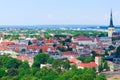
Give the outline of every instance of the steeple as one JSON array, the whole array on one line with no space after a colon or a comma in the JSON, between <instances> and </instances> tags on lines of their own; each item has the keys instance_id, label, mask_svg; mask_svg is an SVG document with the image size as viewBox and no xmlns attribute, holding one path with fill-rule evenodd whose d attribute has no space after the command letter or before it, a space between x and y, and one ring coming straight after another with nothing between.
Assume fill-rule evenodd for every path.
<instances>
[{"instance_id":1,"label":"steeple","mask_svg":"<svg viewBox=\"0 0 120 80\"><path fill-rule=\"evenodd\" d=\"M110 24L108 28L108 37L112 37L114 32L115 32L115 28L113 24L112 14L112 10L111 9L110 20Z\"/></svg>"},{"instance_id":2,"label":"steeple","mask_svg":"<svg viewBox=\"0 0 120 80\"><path fill-rule=\"evenodd\" d=\"M111 9L110 19L110 23L109 27L113 27L112 28L114 27L113 22L112 14L112 10Z\"/></svg>"}]
</instances>

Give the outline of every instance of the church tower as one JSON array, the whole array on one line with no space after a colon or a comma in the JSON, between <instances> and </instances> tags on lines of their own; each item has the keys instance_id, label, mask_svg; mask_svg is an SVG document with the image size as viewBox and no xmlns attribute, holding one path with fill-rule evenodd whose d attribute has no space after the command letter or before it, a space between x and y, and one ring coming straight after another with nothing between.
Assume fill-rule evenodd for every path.
<instances>
[{"instance_id":1,"label":"church tower","mask_svg":"<svg viewBox=\"0 0 120 80\"><path fill-rule=\"evenodd\" d=\"M113 23L112 15L112 11L111 9L110 20L110 24L108 28L108 37L112 37L113 32L115 32L115 29Z\"/></svg>"}]
</instances>

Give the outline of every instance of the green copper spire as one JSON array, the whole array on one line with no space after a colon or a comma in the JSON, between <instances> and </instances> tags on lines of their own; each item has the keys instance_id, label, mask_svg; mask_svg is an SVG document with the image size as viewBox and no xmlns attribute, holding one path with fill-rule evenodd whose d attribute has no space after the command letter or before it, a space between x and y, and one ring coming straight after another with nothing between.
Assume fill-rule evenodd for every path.
<instances>
[{"instance_id":1,"label":"green copper spire","mask_svg":"<svg viewBox=\"0 0 120 80\"><path fill-rule=\"evenodd\" d=\"M111 9L110 19L110 23L109 27L114 27L113 22L112 15L112 11Z\"/></svg>"}]
</instances>

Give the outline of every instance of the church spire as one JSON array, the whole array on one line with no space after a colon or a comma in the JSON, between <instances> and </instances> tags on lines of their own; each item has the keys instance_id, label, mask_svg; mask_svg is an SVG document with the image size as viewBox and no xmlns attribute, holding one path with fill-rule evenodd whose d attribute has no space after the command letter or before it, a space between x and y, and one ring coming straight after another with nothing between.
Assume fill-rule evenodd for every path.
<instances>
[{"instance_id":1,"label":"church spire","mask_svg":"<svg viewBox=\"0 0 120 80\"><path fill-rule=\"evenodd\" d=\"M112 10L111 9L110 19L110 23L109 27L114 27L113 22L112 14Z\"/></svg>"}]
</instances>

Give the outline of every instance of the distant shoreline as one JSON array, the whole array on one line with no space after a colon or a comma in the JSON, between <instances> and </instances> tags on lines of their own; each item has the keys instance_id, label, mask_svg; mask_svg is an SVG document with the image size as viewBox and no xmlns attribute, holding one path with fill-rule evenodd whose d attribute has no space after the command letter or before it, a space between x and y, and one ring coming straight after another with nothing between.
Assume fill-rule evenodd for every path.
<instances>
[{"instance_id":1,"label":"distant shoreline","mask_svg":"<svg viewBox=\"0 0 120 80\"><path fill-rule=\"evenodd\" d=\"M7 25L6 26L4 25L2 26L0 26L0 28L32 28L35 29L33 28L37 29L36 28L40 29L38 28L43 29L50 29L48 28L53 29L59 29L63 28L70 29L101 29L105 30L109 27L108 26L104 26L92 25L15 25L17 26L13 25L9 25L11 26ZM120 26L115 26L116 29L120 29Z\"/></svg>"}]
</instances>

